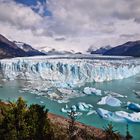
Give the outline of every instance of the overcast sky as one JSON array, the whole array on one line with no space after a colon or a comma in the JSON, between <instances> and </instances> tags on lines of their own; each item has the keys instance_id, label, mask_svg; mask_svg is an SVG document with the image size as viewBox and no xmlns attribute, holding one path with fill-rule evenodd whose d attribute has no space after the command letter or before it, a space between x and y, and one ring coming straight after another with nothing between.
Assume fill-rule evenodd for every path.
<instances>
[{"instance_id":1,"label":"overcast sky","mask_svg":"<svg viewBox=\"0 0 140 140\"><path fill-rule=\"evenodd\" d=\"M36 48L42 49L45 48L47 49L54 48L58 50L66 50L85 51L91 46L96 48L108 45L114 46L120 44L124 43L128 41L139 40L140 38L140 0L0 0L0 33L8 38L12 40L22 41L30 44Z\"/></svg>"}]
</instances>

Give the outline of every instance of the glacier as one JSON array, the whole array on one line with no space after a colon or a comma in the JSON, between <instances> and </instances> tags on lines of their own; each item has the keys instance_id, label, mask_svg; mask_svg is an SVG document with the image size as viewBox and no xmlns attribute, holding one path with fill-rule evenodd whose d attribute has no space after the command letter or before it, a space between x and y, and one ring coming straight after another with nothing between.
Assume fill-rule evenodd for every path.
<instances>
[{"instance_id":1,"label":"glacier","mask_svg":"<svg viewBox=\"0 0 140 140\"><path fill-rule=\"evenodd\" d=\"M0 60L0 75L1 79L14 80L21 79L31 81L47 81L51 83L51 84L55 86L66 87L72 87L84 85L85 83L94 82L99 82L108 81L126 78L137 74L140 73L140 65L138 60L136 59L128 59L130 58L125 59L121 58L121 61L119 58L111 59L111 57L107 59L103 58L90 57L76 56L71 57L65 56L66 57L54 56L39 56L37 57L24 57L20 58L6 59Z\"/></svg>"}]
</instances>

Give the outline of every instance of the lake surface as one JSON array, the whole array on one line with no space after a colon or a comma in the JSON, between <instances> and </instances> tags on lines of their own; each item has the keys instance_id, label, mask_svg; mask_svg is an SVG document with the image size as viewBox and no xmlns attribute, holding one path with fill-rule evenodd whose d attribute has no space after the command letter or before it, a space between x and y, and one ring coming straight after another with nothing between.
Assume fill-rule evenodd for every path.
<instances>
[{"instance_id":1,"label":"lake surface","mask_svg":"<svg viewBox=\"0 0 140 140\"><path fill-rule=\"evenodd\" d=\"M4 81L6 82L1 81L0 84L2 85L0 88L0 99L7 101L7 100L14 101L20 96L21 96L26 100L28 104L36 103L39 104L44 105L48 108L50 112L64 116L68 117L67 116L66 114L61 112L61 108L65 107L66 103L61 103L61 104L57 102L35 94L33 94L29 91L23 91L21 93L22 86L24 81L19 81L13 80L15 81ZM126 103L128 101L134 102L140 104L140 100L134 92L135 91L140 91L140 74L130 78L121 80L116 80L108 82L96 83L88 83L84 86L76 89L82 92L85 86L92 87L94 87L103 91L110 91L115 92L128 97L126 98L119 98L122 102ZM106 105L97 105L97 103L101 98L100 96L92 95L86 95L84 96L71 99L70 98L70 102L67 102L68 106L75 105L79 102L84 102L93 105L95 110L98 108L101 108L106 109L110 111L118 111L122 110L124 111L131 112L131 111L127 109L125 105L121 104L123 105L120 107L113 107ZM88 125L91 125L100 128L106 127L105 126L110 122L101 118L96 114L94 114L87 116L84 112L83 115L79 117L78 121L82 122ZM134 140L140 140L140 123L129 123L129 129L134 138ZM126 135L126 124L124 123L119 123L113 122L113 124L115 128L115 130L117 130L122 134Z\"/></svg>"}]
</instances>

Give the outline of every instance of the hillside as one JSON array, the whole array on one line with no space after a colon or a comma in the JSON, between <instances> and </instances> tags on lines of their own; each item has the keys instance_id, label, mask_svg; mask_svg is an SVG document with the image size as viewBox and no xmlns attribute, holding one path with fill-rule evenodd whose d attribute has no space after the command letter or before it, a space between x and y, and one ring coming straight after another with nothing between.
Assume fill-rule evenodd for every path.
<instances>
[{"instance_id":1,"label":"hillside","mask_svg":"<svg viewBox=\"0 0 140 140\"><path fill-rule=\"evenodd\" d=\"M137 41L129 42L128 42L124 44L117 46L111 49L110 49L103 54L104 55L108 55L123 56L127 56L140 57L140 40Z\"/></svg>"},{"instance_id":2,"label":"hillside","mask_svg":"<svg viewBox=\"0 0 140 140\"><path fill-rule=\"evenodd\" d=\"M28 56L26 53L27 52L25 52L21 49L17 47L18 46L4 37L5 36L0 35L0 59L5 58L19 57Z\"/></svg>"},{"instance_id":3,"label":"hillside","mask_svg":"<svg viewBox=\"0 0 140 140\"><path fill-rule=\"evenodd\" d=\"M20 46L19 43L15 42L13 42L7 39L7 38L0 34L0 59L7 58L22 57L29 56L44 55L46 54L40 52L37 50L33 48L29 45L24 43L20 43Z\"/></svg>"}]
</instances>

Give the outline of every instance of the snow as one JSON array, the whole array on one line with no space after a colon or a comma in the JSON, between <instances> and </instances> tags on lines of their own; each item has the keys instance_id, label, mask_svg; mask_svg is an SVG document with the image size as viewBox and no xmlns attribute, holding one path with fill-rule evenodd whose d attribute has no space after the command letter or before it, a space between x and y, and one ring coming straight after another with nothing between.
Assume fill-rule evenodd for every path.
<instances>
[{"instance_id":1,"label":"snow","mask_svg":"<svg viewBox=\"0 0 140 140\"><path fill-rule=\"evenodd\" d=\"M101 105L105 105L106 104L110 106L116 107L121 106L121 101L118 99L110 95L100 98L102 99L96 104Z\"/></svg>"},{"instance_id":2,"label":"snow","mask_svg":"<svg viewBox=\"0 0 140 140\"><path fill-rule=\"evenodd\" d=\"M23 79L33 81L49 81L54 85L59 85L65 87L72 87L79 86L83 85L88 82L100 82L126 78L135 75L140 72L140 67L139 63L135 60L127 58L127 59L119 57L114 58L108 57L109 58L104 57L102 58L94 57L90 55L74 55L70 56L49 56L27 57L9 59L6 59L0 60L0 67L1 79L13 80L18 79Z\"/></svg>"},{"instance_id":3,"label":"snow","mask_svg":"<svg viewBox=\"0 0 140 140\"><path fill-rule=\"evenodd\" d=\"M93 94L98 95L96 96L101 96L102 95L101 90L94 88L89 87L85 87L84 89L84 93L88 95Z\"/></svg>"},{"instance_id":4,"label":"snow","mask_svg":"<svg viewBox=\"0 0 140 140\"><path fill-rule=\"evenodd\" d=\"M128 102L127 105L129 109L137 112L140 112L140 105L136 103L130 102Z\"/></svg>"},{"instance_id":5,"label":"snow","mask_svg":"<svg viewBox=\"0 0 140 140\"><path fill-rule=\"evenodd\" d=\"M138 113L130 113L123 111L119 111L113 112L100 108L98 108L97 111L98 115L104 119L111 121L118 122L125 122L136 123L140 123L140 112Z\"/></svg>"}]
</instances>

